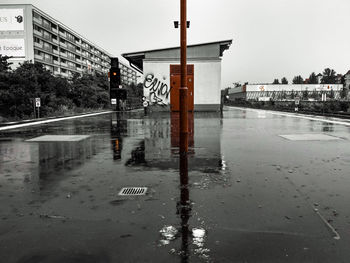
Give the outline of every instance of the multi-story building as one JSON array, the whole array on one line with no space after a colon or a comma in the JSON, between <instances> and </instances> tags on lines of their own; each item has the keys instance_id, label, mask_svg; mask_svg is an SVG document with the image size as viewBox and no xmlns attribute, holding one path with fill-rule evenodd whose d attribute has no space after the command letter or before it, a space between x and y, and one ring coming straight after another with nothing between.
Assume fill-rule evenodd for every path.
<instances>
[{"instance_id":1,"label":"multi-story building","mask_svg":"<svg viewBox=\"0 0 350 263\"><path fill-rule=\"evenodd\" d=\"M121 83L126 85L130 85L132 83L136 84L137 82L137 71L131 68L123 63L119 61L119 65L121 77Z\"/></svg>"},{"instance_id":2,"label":"multi-story building","mask_svg":"<svg viewBox=\"0 0 350 263\"><path fill-rule=\"evenodd\" d=\"M106 74L110 68L110 58L112 55L76 32L50 16L31 4L0 4L0 54L3 55L11 56L10 62L16 67L25 61L29 61L38 62L44 65L46 69L56 75L60 75L64 77L70 77L74 73L81 73L86 72L91 73L96 72ZM125 65L120 63L123 84L137 83L136 71Z\"/></svg>"}]
</instances>

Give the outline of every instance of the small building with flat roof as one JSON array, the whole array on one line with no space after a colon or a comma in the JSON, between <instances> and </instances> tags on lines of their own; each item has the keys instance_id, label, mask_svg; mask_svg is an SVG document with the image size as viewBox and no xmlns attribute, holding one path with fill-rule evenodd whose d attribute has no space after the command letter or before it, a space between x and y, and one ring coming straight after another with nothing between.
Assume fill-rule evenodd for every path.
<instances>
[{"instance_id":1,"label":"small building with flat roof","mask_svg":"<svg viewBox=\"0 0 350 263\"><path fill-rule=\"evenodd\" d=\"M125 59L129 61L130 65L135 68L144 75L143 88L144 94L144 98L151 107L167 111L179 111L180 66L180 47L174 47L170 48L158 49L121 54ZM232 40L221 41L190 45L187 48L187 71L188 75L187 79L189 111L219 111L221 102L221 63L224 51L228 49L232 43Z\"/></svg>"}]
</instances>

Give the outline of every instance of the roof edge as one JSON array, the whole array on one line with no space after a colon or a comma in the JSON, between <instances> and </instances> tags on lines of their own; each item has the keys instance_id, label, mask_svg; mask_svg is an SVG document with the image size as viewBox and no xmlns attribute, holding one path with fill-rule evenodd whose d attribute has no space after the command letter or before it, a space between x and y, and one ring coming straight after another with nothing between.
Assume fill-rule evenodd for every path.
<instances>
[{"instance_id":1,"label":"roof edge","mask_svg":"<svg viewBox=\"0 0 350 263\"><path fill-rule=\"evenodd\" d=\"M125 59L125 56L131 56L144 55L144 53L161 51L174 49L178 49L181 47L179 46L175 46L177 47L162 48L150 50L141 51L126 53L122 53L121 56L123 56ZM215 44L225 45L228 47L224 49L226 50L232 44L233 40L234 39L227 39L229 40L216 41L212 42L208 42L195 44L187 45L187 48L191 47L195 47L199 46Z\"/></svg>"}]
</instances>

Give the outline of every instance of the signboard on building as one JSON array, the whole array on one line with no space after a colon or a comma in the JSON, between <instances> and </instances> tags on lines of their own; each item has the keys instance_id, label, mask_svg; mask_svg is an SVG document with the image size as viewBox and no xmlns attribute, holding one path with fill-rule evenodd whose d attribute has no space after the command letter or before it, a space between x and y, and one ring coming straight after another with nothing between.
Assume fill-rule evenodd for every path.
<instances>
[{"instance_id":1,"label":"signboard on building","mask_svg":"<svg viewBox=\"0 0 350 263\"><path fill-rule=\"evenodd\" d=\"M23 9L0 9L0 31L23 31L24 29L24 20Z\"/></svg>"},{"instance_id":2,"label":"signboard on building","mask_svg":"<svg viewBox=\"0 0 350 263\"><path fill-rule=\"evenodd\" d=\"M116 105L117 104L117 100L114 98L115 99L111 99L111 103L112 105Z\"/></svg>"},{"instance_id":3,"label":"signboard on building","mask_svg":"<svg viewBox=\"0 0 350 263\"><path fill-rule=\"evenodd\" d=\"M25 43L24 39L0 39L0 54L4 56L21 57L25 57Z\"/></svg>"}]
</instances>

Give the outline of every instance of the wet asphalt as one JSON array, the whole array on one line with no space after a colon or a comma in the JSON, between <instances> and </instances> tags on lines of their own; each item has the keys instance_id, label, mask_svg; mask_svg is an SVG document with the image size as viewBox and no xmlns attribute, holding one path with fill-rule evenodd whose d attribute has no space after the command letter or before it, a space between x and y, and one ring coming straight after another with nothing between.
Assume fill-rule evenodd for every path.
<instances>
[{"instance_id":1,"label":"wet asphalt","mask_svg":"<svg viewBox=\"0 0 350 263\"><path fill-rule=\"evenodd\" d=\"M0 262L32 263L41 262L273 262L349 262L350 210L348 206L350 182L350 127L324 122L274 115L268 112L226 108L223 113L197 113L189 116L189 124L188 185L180 185L178 145L178 116L166 112L143 117L143 112L106 114L93 117L62 121L0 132ZM338 140L291 141L279 135L318 134L329 135ZM27 141L45 135L88 135L81 140L44 142ZM128 197L117 195L122 188L131 186L148 187L147 195Z\"/></svg>"}]
</instances>

